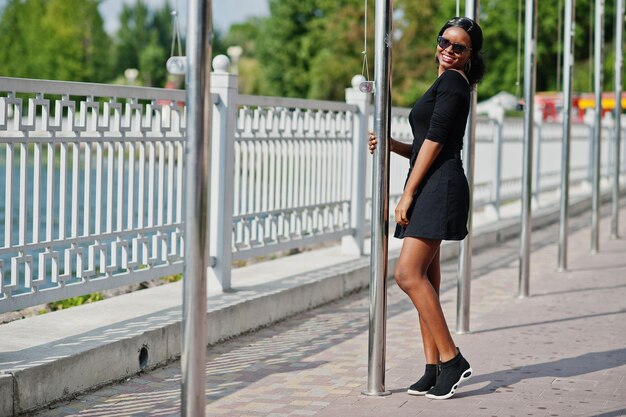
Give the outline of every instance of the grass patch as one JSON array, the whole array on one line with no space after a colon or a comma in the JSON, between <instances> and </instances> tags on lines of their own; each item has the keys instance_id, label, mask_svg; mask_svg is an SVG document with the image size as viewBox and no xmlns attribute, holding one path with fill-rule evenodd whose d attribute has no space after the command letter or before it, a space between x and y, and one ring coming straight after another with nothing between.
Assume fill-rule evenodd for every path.
<instances>
[{"instance_id":1,"label":"grass patch","mask_svg":"<svg viewBox=\"0 0 626 417\"><path fill-rule=\"evenodd\" d=\"M49 310L50 311L54 311L61 310L81 305L99 301L103 300L104 298L103 294L99 292L88 294L67 299L46 304ZM40 310L40 314L48 311L44 310Z\"/></svg>"}]
</instances>

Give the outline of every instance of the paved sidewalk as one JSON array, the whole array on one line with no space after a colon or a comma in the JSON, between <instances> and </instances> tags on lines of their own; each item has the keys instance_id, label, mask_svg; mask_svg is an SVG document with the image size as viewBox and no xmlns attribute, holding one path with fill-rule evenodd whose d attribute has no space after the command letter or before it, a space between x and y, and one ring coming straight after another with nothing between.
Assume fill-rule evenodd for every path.
<instances>
[{"instance_id":1,"label":"paved sidewalk","mask_svg":"<svg viewBox=\"0 0 626 417\"><path fill-rule=\"evenodd\" d=\"M601 252L590 255L589 213L570 220L569 272L556 273L556 225L534 232L531 262L531 298L517 300L518 241L514 240L476 254L473 259L471 333L453 337L473 366L476 375L449 400L437 401L406 395L405 390L421 373L423 365L417 316L406 296L392 284L389 290L386 387L393 395L373 398L361 395L367 376L367 348L368 294L362 292L261 330L210 348L207 366L207 416L319 416L323 417L366 416L388 417L421 416L560 416L573 415L611 417L626 416L626 239L608 240L608 217L601 222ZM49 417L66 416L112 417L133 416L178 416L180 403L180 367L178 363L91 393L36 414ZM445 263L443 267L442 303L450 325L454 327L456 299L456 263ZM626 237L626 222L622 220L621 236ZM626 218L626 210L622 210L620 220Z\"/></svg>"}]
</instances>

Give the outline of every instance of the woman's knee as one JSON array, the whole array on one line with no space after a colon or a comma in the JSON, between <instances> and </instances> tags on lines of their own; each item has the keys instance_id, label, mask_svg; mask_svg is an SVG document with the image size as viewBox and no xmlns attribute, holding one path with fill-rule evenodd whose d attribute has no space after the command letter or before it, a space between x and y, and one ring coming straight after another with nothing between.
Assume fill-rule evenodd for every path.
<instances>
[{"instance_id":1,"label":"woman's knee","mask_svg":"<svg viewBox=\"0 0 626 417\"><path fill-rule=\"evenodd\" d=\"M394 277L397 284L405 292L417 283L420 278L420 274L416 272L402 266L403 265L398 265L394 274Z\"/></svg>"}]
</instances>

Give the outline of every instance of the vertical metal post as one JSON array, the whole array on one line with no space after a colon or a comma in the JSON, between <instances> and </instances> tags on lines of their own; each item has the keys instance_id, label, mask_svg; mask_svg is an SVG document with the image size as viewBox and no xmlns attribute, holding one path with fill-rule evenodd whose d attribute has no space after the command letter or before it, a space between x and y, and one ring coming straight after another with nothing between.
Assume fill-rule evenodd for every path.
<instances>
[{"instance_id":1,"label":"vertical metal post","mask_svg":"<svg viewBox=\"0 0 626 417\"><path fill-rule=\"evenodd\" d=\"M541 190L541 158L542 136L542 129L543 121L540 117L539 120L534 120L535 126L535 134L533 142L534 154L534 162L533 166L534 170L533 181L533 200L531 204L535 207L539 207L540 196Z\"/></svg>"},{"instance_id":2,"label":"vertical metal post","mask_svg":"<svg viewBox=\"0 0 626 417\"><path fill-rule=\"evenodd\" d=\"M472 265L471 267L472 247L473 201L474 177L474 158L476 118L477 89L475 85L472 89L470 99L470 107L464 140L463 155L463 160L465 163L465 173L468 180L469 190L469 209L467 227L469 232L465 239L459 243L460 247L459 264L459 271L457 283L457 300L456 333L463 333L469 332L471 281ZM465 4L466 8L465 12L466 16L474 20L478 23L480 2L479 0L467 0Z\"/></svg>"},{"instance_id":3,"label":"vertical metal post","mask_svg":"<svg viewBox=\"0 0 626 417\"><path fill-rule=\"evenodd\" d=\"M494 130L493 145L495 161L493 167L491 194L491 206L498 219L502 216L500 215L501 201L501 182L502 164L503 132L504 109L500 108L496 115L490 115Z\"/></svg>"},{"instance_id":4,"label":"vertical metal post","mask_svg":"<svg viewBox=\"0 0 626 417\"><path fill-rule=\"evenodd\" d=\"M211 116L210 90L211 30L211 0L188 0L187 61L186 87L187 107L187 141L185 151L185 173L186 177L185 198L185 258L183 292L183 341L181 362L182 382L181 401L181 416L190 417L203 416L205 412L205 373L207 330L207 307L206 292L208 257L208 205L210 162L210 148Z\"/></svg>"},{"instance_id":5,"label":"vertical metal post","mask_svg":"<svg viewBox=\"0 0 626 417\"><path fill-rule=\"evenodd\" d=\"M586 116L584 122L587 127L589 131L588 138L589 138L588 147L587 177L586 180L590 186L593 181L593 164L594 158L593 154L594 142L594 134L593 117L588 120Z\"/></svg>"},{"instance_id":6,"label":"vertical metal post","mask_svg":"<svg viewBox=\"0 0 626 417\"><path fill-rule=\"evenodd\" d=\"M613 152L614 152L614 132L612 123L605 124L603 129L606 133L607 143L608 148L606 152L607 154L607 163L605 167L606 172L604 176L610 181L614 166L614 160L615 160ZM602 179L602 173L601 176Z\"/></svg>"},{"instance_id":7,"label":"vertical metal post","mask_svg":"<svg viewBox=\"0 0 626 417\"><path fill-rule=\"evenodd\" d=\"M368 352L368 379L367 388L362 394L376 396L391 394L385 388L384 378L385 374L386 302L386 293L389 204L388 200L389 186L389 150L391 105L390 101L391 75L392 21L392 0L376 0L375 17L375 84L374 107L374 132L378 139L378 145L374 155L372 189L371 272L370 281L369 341Z\"/></svg>"},{"instance_id":8,"label":"vertical metal post","mask_svg":"<svg viewBox=\"0 0 626 417\"><path fill-rule=\"evenodd\" d=\"M346 103L357 105L359 110L353 114L352 156L353 160L351 180L351 187L350 218L351 226L354 230L354 234L342 237L342 254L364 255L365 223L365 209L367 150L368 121L370 110L371 97L369 93L364 93L359 90L360 83L366 81L365 77L361 75L355 75L352 79L352 88L347 88L345 92Z\"/></svg>"},{"instance_id":9,"label":"vertical metal post","mask_svg":"<svg viewBox=\"0 0 626 417\"><path fill-rule=\"evenodd\" d=\"M565 0L564 21L563 77L563 135L562 144L561 177L560 216L559 235L558 258L558 271L565 271L567 268L567 250L568 228L569 188L570 162L571 135L572 87L573 61L574 61L573 50L574 32L573 28L575 16L575 0Z\"/></svg>"},{"instance_id":10,"label":"vertical metal post","mask_svg":"<svg viewBox=\"0 0 626 417\"><path fill-rule=\"evenodd\" d=\"M616 0L615 39L615 95L614 138L614 158L612 192L611 229L610 236L611 239L618 239L618 225L620 176L621 138L621 123L622 107L621 103L622 87L623 46L624 3L624 0Z\"/></svg>"},{"instance_id":11,"label":"vertical metal post","mask_svg":"<svg viewBox=\"0 0 626 417\"><path fill-rule=\"evenodd\" d=\"M532 173L534 118L534 100L536 85L536 63L537 29L536 20L537 0L526 0L525 7L525 40L524 63L524 133L523 156L522 202L521 225L521 233L519 279L519 287L518 294L520 298L528 297L529 292L530 251L532 226L531 221Z\"/></svg>"},{"instance_id":12,"label":"vertical metal post","mask_svg":"<svg viewBox=\"0 0 626 417\"><path fill-rule=\"evenodd\" d=\"M594 126L593 149L592 194L591 245L591 253L597 253L599 250L599 223L600 201L600 173L602 125L602 94L603 72L603 45L604 23L604 0L596 0L595 6L594 43L594 91L595 99Z\"/></svg>"}]
</instances>

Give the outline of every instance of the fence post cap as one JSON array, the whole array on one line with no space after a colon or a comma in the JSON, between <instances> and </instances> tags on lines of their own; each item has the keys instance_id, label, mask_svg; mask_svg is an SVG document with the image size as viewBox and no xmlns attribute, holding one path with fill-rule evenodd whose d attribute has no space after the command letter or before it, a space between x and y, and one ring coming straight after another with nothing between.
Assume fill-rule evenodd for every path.
<instances>
[{"instance_id":1,"label":"fence post cap","mask_svg":"<svg viewBox=\"0 0 626 417\"><path fill-rule=\"evenodd\" d=\"M221 54L215 56L212 61L212 65L214 70L214 72L223 73L227 73L229 72L230 62L229 58L226 56Z\"/></svg>"},{"instance_id":2,"label":"fence post cap","mask_svg":"<svg viewBox=\"0 0 626 417\"><path fill-rule=\"evenodd\" d=\"M363 75L358 74L354 76L353 75L351 82L352 87L357 90L358 90L361 83L367 80L366 79Z\"/></svg>"}]
</instances>

